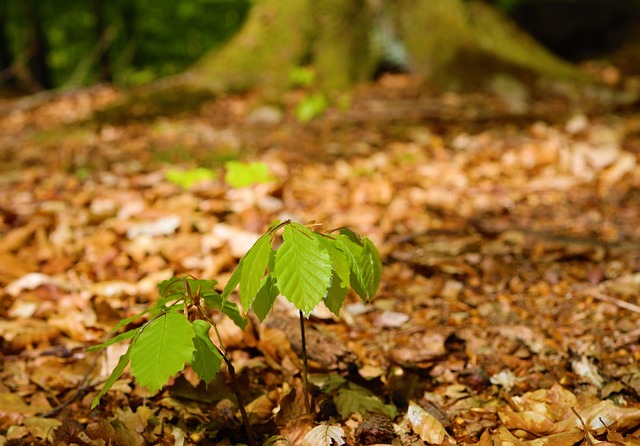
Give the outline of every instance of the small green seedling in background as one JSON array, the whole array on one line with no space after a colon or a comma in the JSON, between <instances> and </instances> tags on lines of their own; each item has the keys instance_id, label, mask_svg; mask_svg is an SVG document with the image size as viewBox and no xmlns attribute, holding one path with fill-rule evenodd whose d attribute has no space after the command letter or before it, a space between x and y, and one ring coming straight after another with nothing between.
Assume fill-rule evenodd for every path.
<instances>
[{"instance_id":1,"label":"small green seedling in background","mask_svg":"<svg viewBox=\"0 0 640 446\"><path fill-rule=\"evenodd\" d=\"M296 106L296 116L299 121L303 123L306 123L323 114L326 110L328 106L328 100L324 93L317 92L306 95Z\"/></svg>"},{"instance_id":2,"label":"small green seedling in background","mask_svg":"<svg viewBox=\"0 0 640 446\"><path fill-rule=\"evenodd\" d=\"M248 163L236 161L230 161L224 164L226 169L225 182L230 186L236 188L241 188L251 186L256 184L274 182L275 178L271 172L267 164L260 162L256 162Z\"/></svg>"},{"instance_id":3,"label":"small green seedling in background","mask_svg":"<svg viewBox=\"0 0 640 446\"><path fill-rule=\"evenodd\" d=\"M116 336L100 345L92 347L88 351L101 350L117 342L131 340L129 348L121 358L92 404L92 409L120 377L127 365L131 362L131 373L139 384L154 392L160 389L170 377L183 370L188 363L203 381L210 382L219 370L223 360L227 366L250 444L254 445L255 441L232 364L214 322L208 315L209 310L220 311L244 330L247 322L236 305L227 299L239 285L240 300L245 311L253 309L261 322L265 319L279 294L284 296L299 310L303 352L305 399L307 412L311 412L304 326L304 320L321 301L337 316L350 287L366 302L374 297L381 281L382 267L378 251L370 240L345 227L325 234L316 232L301 224L288 220L274 222L241 259L238 266L220 295L214 289L216 281L176 278L158 284L160 297L153 306L134 316L123 320L114 328L113 333L139 318L148 314L149 322ZM218 347L209 338L212 328L218 340ZM276 247L275 238L282 229L282 243ZM372 399L361 404L378 404Z\"/></svg>"},{"instance_id":4,"label":"small green seedling in background","mask_svg":"<svg viewBox=\"0 0 640 446\"><path fill-rule=\"evenodd\" d=\"M166 172L165 177L168 181L188 190L198 183L205 181L216 180L216 173L210 169L199 167L198 168L187 170L172 169Z\"/></svg>"},{"instance_id":5,"label":"small green seedling in background","mask_svg":"<svg viewBox=\"0 0 640 446\"><path fill-rule=\"evenodd\" d=\"M290 76L290 81L293 87L301 87L306 88L310 87L314 84L316 77L316 73L312 67L296 67L291 71Z\"/></svg>"},{"instance_id":6,"label":"small green seedling in background","mask_svg":"<svg viewBox=\"0 0 640 446\"><path fill-rule=\"evenodd\" d=\"M384 404L382 400L371 391L350 381L339 375L338 374L314 376L313 381L323 393L332 395L332 399L341 418L346 420L354 413L358 413L364 416L376 414L385 415L392 419L396 417L397 411L395 406L391 404Z\"/></svg>"}]
</instances>

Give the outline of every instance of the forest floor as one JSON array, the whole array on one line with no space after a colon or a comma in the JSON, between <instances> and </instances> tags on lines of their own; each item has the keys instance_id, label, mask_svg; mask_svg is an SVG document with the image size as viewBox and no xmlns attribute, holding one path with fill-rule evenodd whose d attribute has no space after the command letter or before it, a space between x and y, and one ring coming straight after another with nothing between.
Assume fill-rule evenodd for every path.
<instances>
[{"instance_id":1,"label":"forest floor","mask_svg":"<svg viewBox=\"0 0 640 446\"><path fill-rule=\"evenodd\" d=\"M225 284L241 256L274 219L321 223L325 230L346 225L374 240L384 264L381 291L369 305L349 295L339 319L320 309L309 319L309 358L313 369L314 413L306 416L301 391L298 319L284 301L262 325L253 321L244 333L223 317L217 325L237 367L253 425L261 441L278 434L271 444L301 444L312 427L325 422L349 444L514 444L519 445L640 444L640 114L601 114L508 115L501 112L501 104L480 96L420 96L410 78L396 75L354 92L350 113L333 110L308 124L299 123L292 108L300 96L286 97L284 111L258 103L253 96L231 96L205 102L196 112L110 122L91 117L93 112L118 99L118 93L103 86L20 110L18 101L0 119L0 444L162 445L247 443L225 369L206 387L188 370L152 396L125 373L93 411L89 406L127 346L115 344L101 353L87 353L85 348L104 341L119 319L138 313L157 298L156 283L183 273ZM224 180L224 164L228 159L267 163L276 180L241 189L231 188ZM170 180L172 171L198 167L208 168L218 176L185 188ZM343 401L348 387L351 407Z\"/></svg>"}]
</instances>

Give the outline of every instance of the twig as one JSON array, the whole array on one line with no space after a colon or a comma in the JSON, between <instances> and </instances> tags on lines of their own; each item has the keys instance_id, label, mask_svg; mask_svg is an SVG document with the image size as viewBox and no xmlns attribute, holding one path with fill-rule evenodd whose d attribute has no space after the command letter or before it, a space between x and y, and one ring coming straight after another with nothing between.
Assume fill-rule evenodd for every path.
<instances>
[{"instance_id":1,"label":"twig","mask_svg":"<svg viewBox=\"0 0 640 446\"><path fill-rule=\"evenodd\" d=\"M615 305L633 312L640 313L640 306L636 305L614 297L598 292L600 291L595 291L591 290L590 293L595 299L601 300Z\"/></svg>"},{"instance_id":2,"label":"twig","mask_svg":"<svg viewBox=\"0 0 640 446\"><path fill-rule=\"evenodd\" d=\"M88 384L89 376L96 366L98 362L99 356L97 356L93 363L91 367L87 370L79 383L75 392L71 397L66 400L45 413L39 414L39 416L44 418L51 417L58 414L60 411L84 394L90 389L99 383L99 382Z\"/></svg>"},{"instance_id":3,"label":"twig","mask_svg":"<svg viewBox=\"0 0 640 446\"><path fill-rule=\"evenodd\" d=\"M594 444L592 438L591 440L591 435L583 419L574 407L572 405L571 409L572 411L576 416L580 422L582 426L585 435L585 439L588 443L589 445L593 446Z\"/></svg>"}]
</instances>

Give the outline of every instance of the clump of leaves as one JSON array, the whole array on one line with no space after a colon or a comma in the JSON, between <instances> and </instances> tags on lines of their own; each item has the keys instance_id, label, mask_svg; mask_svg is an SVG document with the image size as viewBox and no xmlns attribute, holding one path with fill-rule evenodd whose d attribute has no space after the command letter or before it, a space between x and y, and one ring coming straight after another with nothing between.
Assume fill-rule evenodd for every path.
<instances>
[{"instance_id":1,"label":"clump of leaves","mask_svg":"<svg viewBox=\"0 0 640 446\"><path fill-rule=\"evenodd\" d=\"M290 79L292 86L297 87L302 87L306 88L310 87L315 83L316 75L315 71L312 67L304 66L300 66L293 69L290 74Z\"/></svg>"},{"instance_id":2,"label":"clump of leaves","mask_svg":"<svg viewBox=\"0 0 640 446\"><path fill-rule=\"evenodd\" d=\"M306 94L303 99L296 105L296 116L299 121L303 123L309 122L313 119L323 114L326 110L329 104L326 95L320 92Z\"/></svg>"},{"instance_id":3,"label":"clump of leaves","mask_svg":"<svg viewBox=\"0 0 640 446\"><path fill-rule=\"evenodd\" d=\"M195 185L204 181L216 180L216 173L210 169L199 167L187 170L173 169L166 172L165 177L168 181L177 185L185 189L190 189Z\"/></svg>"},{"instance_id":4,"label":"clump of leaves","mask_svg":"<svg viewBox=\"0 0 640 446\"><path fill-rule=\"evenodd\" d=\"M274 182L275 178L266 163L258 162L254 162L248 163L236 161L230 161L225 164L226 171L225 178L225 182L232 187L237 188L247 187L256 184Z\"/></svg>"},{"instance_id":5,"label":"clump of leaves","mask_svg":"<svg viewBox=\"0 0 640 446\"><path fill-rule=\"evenodd\" d=\"M306 316L322 301L337 316L350 287L366 302L373 298L380 284L382 271L379 254L372 241L347 228L341 228L329 233L316 232L301 224L289 220L273 223L268 231L258 239L243 258L221 294L225 299L238 284L242 306L247 311L252 308L261 321L266 317L276 297L281 294ZM283 243L274 250L274 236L279 229L283 229Z\"/></svg>"}]
</instances>

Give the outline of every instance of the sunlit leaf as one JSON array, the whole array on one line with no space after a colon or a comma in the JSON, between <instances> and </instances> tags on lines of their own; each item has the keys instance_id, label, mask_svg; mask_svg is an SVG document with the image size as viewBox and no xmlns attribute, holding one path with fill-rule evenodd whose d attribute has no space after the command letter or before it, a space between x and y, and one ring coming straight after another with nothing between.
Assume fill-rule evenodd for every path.
<instances>
[{"instance_id":1,"label":"sunlit leaf","mask_svg":"<svg viewBox=\"0 0 640 446\"><path fill-rule=\"evenodd\" d=\"M221 296L225 301L240 282L242 270L242 259L237 267L232 274L232 275L223 289Z\"/></svg>"},{"instance_id":2,"label":"sunlit leaf","mask_svg":"<svg viewBox=\"0 0 640 446\"><path fill-rule=\"evenodd\" d=\"M118 342L119 342L133 338L143 327L138 327L128 331L114 337L101 344L97 345L87 348L86 352L95 352L103 349Z\"/></svg>"},{"instance_id":3,"label":"sunlit leaf","mask_svg":"<svg viewBox=\"0 0 640 446\"><path fill-rule=\"evenodd\" d=\"M378 290L381 281L382 273L382 265L379 253L374 244L367 237L363 237L365 245L361 253L360 263L362 266L364 287L366 287L369 300L374 297Z\"/></svg>"},{"instance_id":4,"label":"sunlit leaf","mask_svg":"<svg viewBox=\"0 0 640 446\"><path fill-rule=\"evenodd\" d=\"M329 254L320 245L309 229L297 223L292 223L284 228L283 242L276 252L275 269L272 274L277 279L277 286L281 293L285 297L307 316L326 294L331 278L331 267Z\"/></svg>"},{"instance_id":5,"label":"sunlit leaf","mask_svg":"<svg viewBox=\"0 0 640 446\"><path fill-rule=\"evenodd\" d=\"M225 180L226 183L235 188L240 188L249 186L260 183L267 183L275 180L275 177L271 173L267 164L260 162L247 163L235 161L230 161L225 164L226 169Z\"/></svg>"},{"instance_id":6,"label":"sunlit leaf","mask_svg":"<svg viewBox=\"0 0 640 446\"><path fill-rule=\"evenodd\" d=\"M330 257L332 267L340 281L340 286L348 289L350 281L350 273L349 262L346 253L339 249L338 245L339 241L335 238L330 238L317 233L313 233L322 247L326 249Z\"/></svg>"},{"instance_id":7,"label":"sunlit leaf","mask_svg":"<svg viewBox=\"0 0 640 446\"><path fill-rule=\"evenodd\" d=\"M168 378L183 370L185 363L191 360L194 349L193 339L194 335L192 326L184 315L172 312L164 314L149 322L144 328L140 335L131 347L131 371L138 383L153 392L157 391L167 382Z\"/></svg>"},{"instance_id":8,"label":"sunlit leaf","mask_svg":"<svg viewBox=\"0 0 640 446\"><path fill-rule=\"evenodd\" d=\"M449 436L444 427L436 418L421 407L414 403L410 403L407 413L407 418L409 421L414 432L419 435L421 439L427 443L437 445L442 444L445 438Z\"/></svg>"},{"instance_id":9,"label":"sunlit leaf","mask_svg":"<svg viewBox=\"0 0 640 446\"><path fill-rule=\"evenodd\" d=\"M118 363L109 376L105 383L103 387L95 398L92 402L91 409L95 408L99 404L100 400L119 378L122 374L124 370L129 363L130 359L131 345L124 354L120 358Z\"/></svg>"},{"instance_id":10,"label":"sunlit leaf","mask_svg":"<svg viewBox=\"0 0 640 446\"><path fill-rule=\"evenodd\" d=\"M301 67L296 67L291 71L290 76L290 81L292 86L309 87L312 85L315 80L316 74L312 67L303 66Z\"/></svg>"},{"instance_id":11,"label":"sunlit leaf","mask_svg":"<svg viewBox=\"0 0 640 446\"><path fill-rule=\"evenodd\" d=\"M303 98L296 106L296 116L300 122L306 123L319 116L325 111L328 106L328 102L326 96L321 93L314 93Z\"/></svg>"},{"instance_id":12,"label":"sunlit leaf","mask_svg":"<svg viewBox=\"0 0 640 446\"><path fill-rule=\"evenodd\" d=\"M246 313L251 307L251 305L260 287L261 280L265 273L271 250L271 235L267 233L261 236L249 250L241 260L240 296L242 305Z\"/></svg>"},{"instance_id":13,"label":"sunlit leaf","mask_svg":"<svg viewBox=\"0 0 640 446\"><path fill-rule=\"evenodd\" d=\"M205 383L209 383L214 378L221 366L222 358L218 350L212 342L209 336L209 331L211 326L208 322L201 320L195 320L192 324L195 335L193 339L195 350L191 362L192 368Z\"/></svg>"},{"instance_id":14,"label":"sunlit leaf","mask_svg":"<svg viewBox=\"0 0 640 446\"><path fill-rule=\"evenodd\" d=\"M209 169L200 167L194 169L186 170L172 169L166 172L165 177L168 181L180 186L185 189L189 189L198 183L205 181L216 180L216 173Z\"/></svg>"},{"instance_id":15,"label":"sunlit leaf","mask_svg":"<svg viewBox=\"0 0 640 446\"><path fill-rule=\"evenodd\" d=\"M303 439L303 446L330 446L334 445L339 446L345 444L344 436L345 436L344 430L340 426L326 425L319 425L310 430Z\"/></svg>"}]
</instances>

